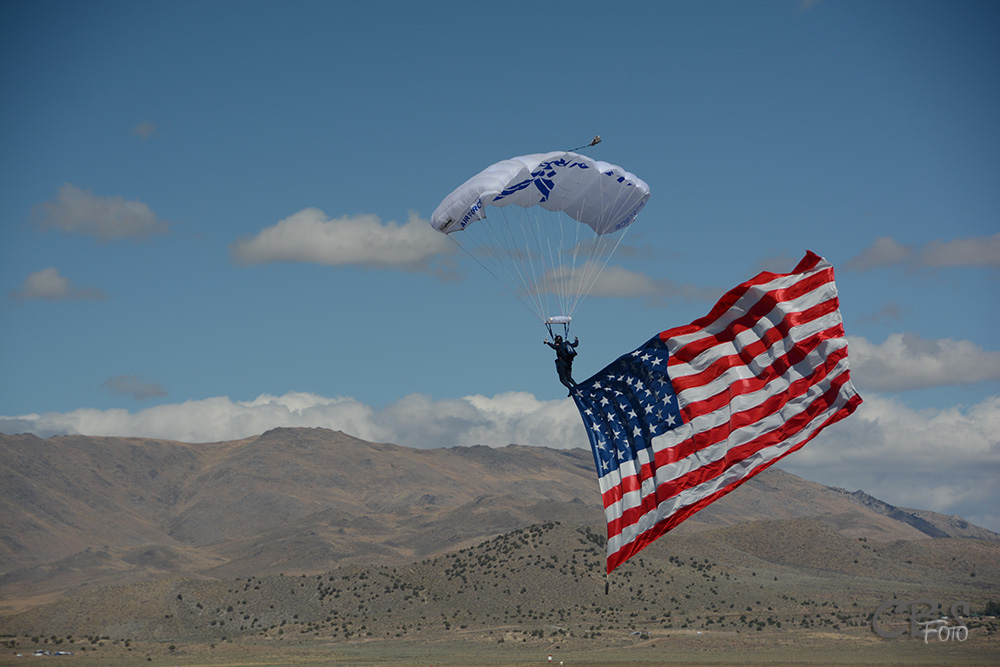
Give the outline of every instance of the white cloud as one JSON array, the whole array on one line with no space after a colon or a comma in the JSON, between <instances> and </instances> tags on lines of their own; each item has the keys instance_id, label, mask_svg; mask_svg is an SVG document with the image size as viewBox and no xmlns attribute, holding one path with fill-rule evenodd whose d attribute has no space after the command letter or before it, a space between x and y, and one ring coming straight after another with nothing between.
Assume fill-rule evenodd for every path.
<instances>
[{"instance_id":1,"label":"white cloud","mask_svg":"<svg viewBox=\"0 0 1000 667\"><path fill-rule=\"evenodd\" d=\"M541 401L527 393L508 393L489 398L482 396L435 400L422 394L409 395L383 408L374 408L349 397L330 398L308 393L291 392L282 396L262 395L251 401L233 401L225 396L155 406L138 411L82 409L64 413L33 414L0 418L0 431L7 433L30 431L39 435L72 434L149 437L194 442L229 440L251 436L276 427L323 427L343 431L370 441L395 443L422 448L480 444L501 446L512 443L540 445L562 448L584 445L587 441L573 403L569 400Z\"/></svg>"},{"instance_id":2,"label":"white cloud","mask_svg":"<svg viewBox=\"0 0 1000 667\"><path fill-rule=\"evenodd\" d=\"M883 237L876 240L871 247L865 249L858 255L845 263L845 269L860 271L865 271L881 267L899 264L908 260L913 254L913 247L904 245L889 237Z\"/></svg>"},{"instance_id":3,"label":"white cloud","mask_svg":"<svg viewBox=\"0 0 1000 667\"><path fill-rule=\"evenodd\" d=\"M680 284L664 279L654 279L646 275L614 265L601 269L598 264L588 262L582 266L574 267L563 266L546 272L541 281L545 292L554 293L566 292L565 285L575 286L569 292L574 294L576 285L591 285L590 289L586 293L590 296L621 298L646 298L650 303L661 306L675 300L696 301L713 301L719 298L724 291L720 288L704 287L688 284Z\"/></svg>"},{"instance_id":4,"label":"white cloud","mask_svg":"<svg viewBox=\"0 0 1000 667\"><path fill-rule=\"evenodd\" d=\"M263 395L249 402L220 397L155 406L140 411L83 409L70 412L0 417L0 432L33 432L39 435L76 434L149 437L194 442L229 440L252 436L278 426L321 427L339 430L367 440L424 448L482 444L499 447L512 443L568 448L589 446L578 412L570 399L543 401L528 393L516 392L487 397L479 395L439 400L414 393L382 409L366 405L348 397L329 398L307 393L289 393L282 396ZM967 409L912 410L900 401L872 394L849 419L829 427L812 442L782 462L781 467L811 480L851 489L861 489L892 504L955 514L994 530L1000 530L1000 520L994 508L1000 507L1000 397L991 397Z\"/></svg>"},{"instance_id":5,"label":"white cloud","mask_svg":"<svg viewBox=\"0 0 1000 667\"><path fill-rule=\"evenodd\" d=\"M374 268L391 268L408 271L429 271L446 256L454 252L455 246L444 235L432 229L428 223L412 212L406 223L401 225L393 221L384 223L375 215L366 214L330 219L318 208L307 208L262 230L255 237L238 240L232 247L232 259L240 265L255 265L276 262L306 262L333 266L356 265Z\"/></svg>"},{"instance_id":6,"label":"white cloud","mask_svg":"<svg viewBox=\"0 0 1000 667\"><path fill-rule=\"evenodd\" d=\"M148 381L137 375L124 375L111 378L102 385L114 394L127 395L139 401L143 401L152 398L167 396L167 393L163 386L157 383Z\"/></svg>"},{"instance_id":7,"label":"white cloud","mask_svg":"<svg viewBox=\"0 0 1000 667\"><path fill-rule=\"evenodd\" d=\"M849 336L848 340L853 378L860 391L899 391L946 385L961 385L1000 379L1000 352L986 350L970 341L947 339L925 339L914 333L891 334L880 346L862 337Z\"/></svg>"},{"instance_id":8,"label":"white cloud","mask_svg":"<svg viewBox=\"0 0 1000 667\"><path fill-rule=\"evenodd\" d=\"M132 128L132 132L143 139L148 139L156 131L156 127L152 122L146 121L142 121Z\"/></svg>"},{"instance_id":9,"label":"white cloud","mask_svg":"<svg viewBox=\"0 0 1000 667\"><path fill-rule=\"evenodd\" d=\"M921 265L929 267L965 266L984 266L996 268L1000 268L1000 232L989 237L979 237L960 239L949 241L934 241L925 246L920 257Z\"/></svg>"},{"instance_id":10,"label":"white cloud","mask_svg":"<svg viewBox=\"0 0 1000 667\"><path fill-rule=\"evenodd\" d=\"M971 237L946 241L940 240L931 242L919 249L912 246L902 244L890 237L879 238L872 245L844 264L847 270L866 271L877 268L898 265L905 265L911 268L934 268L979 266L1000 268L1000 233L987 237Z\"/></svg>"},{"instance_id":11,"label":"white cloud","mask_svg":"<svg viewBox=\"0 0 1000 667\"><path fill-rule=\"evenodd\" d=\"M862 323L885 324L894 324L900 321L905 311L898 303L891 301L883 305L881 309L873 313L859 317L858 321Z\"/></svg>"},{"instance_id":12,"label":"white cloud","mask_svg":"<svg viewBox=\"0 0 1000 667\"><path fill-rule=\"evenodd\" d=\"M105 197L97 196L88 190L67 183L60 187L55 201L42 203L36 207L34 213L37 224L43 229L54 228L64 231L91 235L105 241L129 238L143 239L152 235L165 233L170 225L164 221L158 220L150 208L142 202L126 200L120 196Z\"/></svg>"},{"instance_id":13,"label":"white cloud","mask_svg":"<svg viewBox=\"0 0 1000 667\"><path fill-rule=\"evenodd\" d=\"M10 294L11 298L19 301L38 300L79 300L102 299L107 297L101 290L91 287L76 287L53 266L30 274L26 278L20 289Z\"/></svg>"},{"instance_id":14,"label":"white cloud","mask_svg":"<svg viewBox=\"0 0 1000 667\"><path fill-rule=\"evenodd\" d=\"M808 479L853 490L859 489L895 505L957 515L994 531L1000 530L1000 482L997 473L1000 468L1000 397L991 397L965 410L953 408L914 411L898 400L877 395L865 395L865 401L851 417L826 430L812 442L783 461L782 468Z\"/></svg>"}]
</instances>

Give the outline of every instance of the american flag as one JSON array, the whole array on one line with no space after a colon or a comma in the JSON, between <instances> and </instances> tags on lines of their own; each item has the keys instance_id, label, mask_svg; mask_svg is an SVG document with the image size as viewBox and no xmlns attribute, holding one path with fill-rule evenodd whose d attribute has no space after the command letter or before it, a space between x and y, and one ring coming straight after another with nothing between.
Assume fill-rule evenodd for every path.
<instances>
[{"instance_id":1,"label":"american flag","mask_svg":"<svg viewBox=\"0 0 1000 667\"><path fill-rule=\"evenodd\" d=\"M725 294L705 318L663 332L579 385L573 395L585 423L595 459L608 527L607 569L609 573L667 531L809 441L825 427L851 414L862 401L850 380L847 349L832 265L810 251L791 274L762 273Z\"/></svg>"}]
</instances>

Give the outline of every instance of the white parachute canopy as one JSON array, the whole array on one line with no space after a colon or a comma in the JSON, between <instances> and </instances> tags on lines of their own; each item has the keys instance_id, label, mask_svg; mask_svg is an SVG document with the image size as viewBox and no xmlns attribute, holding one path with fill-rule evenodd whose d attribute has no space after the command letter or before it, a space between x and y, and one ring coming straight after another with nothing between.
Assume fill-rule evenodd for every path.
<instances>
[{"instance_id":1,"label":"white parachute canopy","mask_svg":"<svg viewBox=\"0 0 1000 667\"><path fill-rule=\"evenodd\" d=\"M620 167L571 152L559 151L511 158L494 164L462 184L442 201L431 217L431 225L455 241L513 292L542 322L567 323L593 286L650 195L647 183Z\"/></svg>"}]
</instances>

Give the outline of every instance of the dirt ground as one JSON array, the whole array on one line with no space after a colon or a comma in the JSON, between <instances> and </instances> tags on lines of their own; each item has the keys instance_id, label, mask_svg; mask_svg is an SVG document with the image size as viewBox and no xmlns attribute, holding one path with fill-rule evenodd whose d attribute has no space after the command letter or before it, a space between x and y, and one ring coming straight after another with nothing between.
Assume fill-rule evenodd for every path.
<instances>
[{"instance_id":1,"label":"dirt ground","mask_svg":"<svg viewBox=\"0 0 1000 667\"><path fill-rule=\"evenodd\" d=\"M631 644L578 647L541 642L530 645L490 644L475 640L430 642L393 641L314 643L228 642L217 644L113 643L92 647L27 643L13 650L5 648L0 655L0 665L46 664L112 667L131 665L206 667L287 667L307 665L429 667L484 667L536 665L623 667L627 665L702 665L706 666L767 665L797 666L802 665L1000 665L1000 636L971 636L964 642L944 642L907 638L883 639L861 629L853 633L789 632L764 633L753 636L711 632L662 635ZM37 647L54 653L41 659L32 657ZM54 655L56 650L72 651L72 655Z\"/></svg>"}]
</instances>

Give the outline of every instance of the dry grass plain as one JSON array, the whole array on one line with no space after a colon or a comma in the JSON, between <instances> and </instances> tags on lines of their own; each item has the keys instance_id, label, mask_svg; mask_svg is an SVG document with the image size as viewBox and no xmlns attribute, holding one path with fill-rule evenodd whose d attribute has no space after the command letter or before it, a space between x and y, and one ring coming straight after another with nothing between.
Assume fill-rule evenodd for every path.
<instances>
[{"instance_id":1,"label":"dry grass plain","mask_svg":"<svg viewBox=\"0 0 1000 667\"><path fill-rule=\"evenodd\" d=\"M895 543L879 545L847 539L814 523L794 520L767 524L768 540L750 540L758 551L774 541L785 546L783 563L766 560L744 543L747 529L713 531L659 542L615 573L606 589L597 534L591 529L550 523L516 531L459 552L398 568L349 566L315 576L282 576L221 581L163 580L69 596L56 603L0 620L1 665L49 663L113 667L129 665L217 666L346 665L454 666L545 665L590 665L1000 665L1000 623L994 618L971 618L965 642L879 637L871 629L871 614L886 599L968 600L974 613L997 595L1000 570L997 545L977 540L927 540L920 549ZM72 656L29 657L38 649L72 651ZM814 562L816 552L826 554L825 568ZM901 626L905 619L889 614L887 623Z\"/></svg>"},{"instance_id":2,"label":"dry grass plain","mask_svg":"<svg viewBox=\"0 0 1000 667\"><path fill-rule=\"evenodd\" d=\"M115 667L132 665L204 667L286 667L307 665L429 667L491 667L523 665L541 665L621 667L628 665L702 665L706 666L767 665L996 665L1000 659L1000 635L972 631L965 642L942 642L908 638L880 639L867 628L857 628L846 632L770 631L747 636L724 632L663 632L636 641L625 636L585 648L562 641L540 641L525 645L499 645L480 631L462 639L414 642L409 640L335 643L306 641L296 643L249 640L210 644L186 644L173 647L163 642L110 643L68 656L33 658L26 646L20 659L9 651L0 656L0 665L45 664Z\"/></svg>"}]
</instances>

